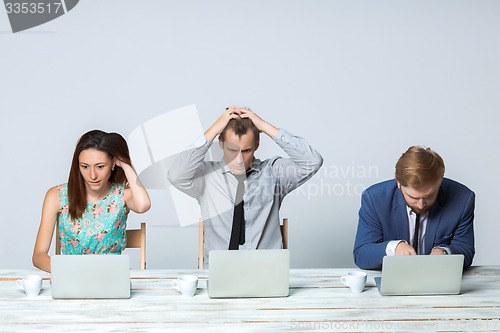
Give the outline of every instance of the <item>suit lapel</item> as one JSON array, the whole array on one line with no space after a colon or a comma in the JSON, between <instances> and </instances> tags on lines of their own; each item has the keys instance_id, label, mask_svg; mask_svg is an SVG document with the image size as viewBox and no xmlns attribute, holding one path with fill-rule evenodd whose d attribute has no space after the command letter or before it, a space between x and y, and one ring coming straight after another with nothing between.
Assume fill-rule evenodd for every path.
<instances>
[{"instance_id":1,"label":"suit lapel","mask_svg":"<svg viewBox=\"0 0 500 333\"><path fill-rule=\"evenodd\" d=\"M394 194L393 203L394 210L393 212L394 216L394 220L396 224L396 228L399 239L409 241L409 228L408 217L407 213L406 204L402 195L401 190L397 189Z\"/></svg>"},{"instance_id":2,"label":"suit lapel","mask_svg":"<svg viewBox=\"0 0 500 333\"><path fill-rule=\"evenodd\" d=\"M424 238L425 240L424 244L425 248L423 249L425 254L429 254L433 246L437 231L437 228L441 219L443 208L443 206L440 199L440 195L438 193L438 197L435 203L431 208L429 212L426 229Z\"/></svg>"}]
</instances>

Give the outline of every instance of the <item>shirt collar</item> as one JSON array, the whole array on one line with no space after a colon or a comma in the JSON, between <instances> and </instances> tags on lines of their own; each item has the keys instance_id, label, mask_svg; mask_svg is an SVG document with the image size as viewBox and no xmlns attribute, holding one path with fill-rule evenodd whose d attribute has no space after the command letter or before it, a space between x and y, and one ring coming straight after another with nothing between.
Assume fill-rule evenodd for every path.
<instances>
[{"instance_id":1,"label":"shirt collar","mask_svg":"<svg viewBox=\"0 0 500 333\"><path fill-rule=\"evenodd\" d=\"M247 172L248 175L249 171L251 173L256 172L260 172L262 168L262 161L258 159L254 158L254 160L251 167ZM227 164L226 164L223 159L221 162L220 160L221 166L221 170L222 174L231 173L231 172Z\"/></svg>"},{"instance_id":2,"label":"shirt collar","mask_svg":"<svg viewBox=\"0 0 500 333\"><path fill-rule=\"evenodd\" d=\"M407 205L406 206L407 214L410 217L412 214L415 215L417 214ZM420 214L420 220L422 220L426 217L428 216L429 212L428 210L427 212L426 212L422 214Z\"/></svg>"}]
</instances>

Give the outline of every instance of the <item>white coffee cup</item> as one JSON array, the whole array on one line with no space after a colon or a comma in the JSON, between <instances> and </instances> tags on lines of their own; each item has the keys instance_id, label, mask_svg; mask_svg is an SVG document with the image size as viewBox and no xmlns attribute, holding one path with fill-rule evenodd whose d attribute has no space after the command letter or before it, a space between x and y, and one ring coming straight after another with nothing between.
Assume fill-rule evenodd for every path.
<instances>
[{"instance_id":1,"label":"white coffee cup","mask_svg":"<svg viewBox=\"0 0 500 333\"><path fill-rule=\"evenodd\" d=\"M348 272L348 274L340 278L341 282L345 285L349 287L353 293L361 293L364 289L366 282L367 278L367 274L365 272L357 271L351 271L353 272Z\"/></svg>"},{"instance_id":2,"label":"white coffee cup","mask_svg":"<svg viewBox=\"0 0 500 333\"><path fill-rule=\"evenodd\" d=\"M187 297L193 297L196 291L198 283L198 277L197 277L193 275L185 275L178 277L178 279L172 281L172 286L181 292L182 296Z\"/></svg>"},{"instance_id":3,"label":"white coffee cup","mask_svg":"<svg viewBox=\"0 0 500 333\"><path fill-rule=\"evenodd\" d=\"M38 275L30 275L20 279L16 280L16 282L17 286L25 292L28 297L31 297L38 296L40 292L42 284L42 277Z\"/></svg>"}]
</instances>

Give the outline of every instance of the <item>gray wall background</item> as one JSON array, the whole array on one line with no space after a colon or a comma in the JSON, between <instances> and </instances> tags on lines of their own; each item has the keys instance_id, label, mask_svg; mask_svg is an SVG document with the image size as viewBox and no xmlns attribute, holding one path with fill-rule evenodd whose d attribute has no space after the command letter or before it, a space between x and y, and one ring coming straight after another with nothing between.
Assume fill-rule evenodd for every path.
<instances>
[{"instance_id":1,"label":"gray wall background","mask_svg":"<svg viewBox=\"0 0 500 333\"><path fill-rule=\"evenodd\" d=\"M66 182L74 146L81 134L93 128L119 132L127 137L133 129L152 118L186 105L196 104L203 128L207 129L229 104L249 106L266 120L305 138L324 156L324 166L314 178L286 198L281 214L290 218L290 245L293 267L353 267L352 251L361 191L371 184L392 177L396 159L412 144L431 146L443 156L447 165L446 175L467 185L476 192L476 265L499 264L497 236L500 232L497 213L499 176L500 38L500 2L483 0L415 1L303 1L278 0L264 1L179 1L85 0L61 18L24 32L12 34L4 9L0 9L0 149L1 201L0 268L29 268L45 192L52 186ZM150 190L153 206L147 214L128 217L131 228L146 220L148 227L148 268L196 268L197 230L194 226L180 227L169 191L165 189ZM264 158L283 153L265 137L256 157Z\"/></svg>"}]
</instances>

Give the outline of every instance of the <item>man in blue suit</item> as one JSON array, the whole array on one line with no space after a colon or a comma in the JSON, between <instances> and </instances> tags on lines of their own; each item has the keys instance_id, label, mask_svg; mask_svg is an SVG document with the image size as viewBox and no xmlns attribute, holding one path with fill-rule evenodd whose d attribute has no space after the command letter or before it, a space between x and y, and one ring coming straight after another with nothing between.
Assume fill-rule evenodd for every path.
<instances>
[{"instance_id":1,"label":"man in blue suit","mask_svg":"<svg viewBox=\"0 0 500 333\"><path fill-rule=\"evenodd\" d=\"M405 255L428 254L433 255L464 254L464 269L471 265L475 253L473 228L475 197L474 192L460 183L444 177L445 168L443 159L435 152L427 148L412 146L401 156L396 165L395 179L382 182L374 185L365 190L362 195L358 226L353 252L356 265L362 269L381 269L384 255Z\"/></svg>"}]
</instances>

